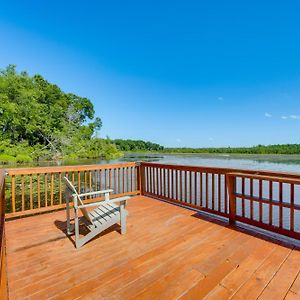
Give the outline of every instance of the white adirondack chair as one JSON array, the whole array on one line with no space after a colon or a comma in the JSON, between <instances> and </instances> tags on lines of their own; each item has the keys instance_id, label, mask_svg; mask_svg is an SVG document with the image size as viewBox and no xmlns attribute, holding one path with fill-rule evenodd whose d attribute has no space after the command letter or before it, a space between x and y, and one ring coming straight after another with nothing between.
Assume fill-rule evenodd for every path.
<instances>
[{"instance_id":1,"label":"white adirondack chair","mask_svg":"<svg viewBox=\"0 0 300 300\"><path fill-rule=\"evenodd\" d=\"M127 196L113 199L109 199L109 193L114 191L110 189L99 191L78 194L73 184L69 181L67 177L64 177L66 184L66 203L67 225L67 234L70 235L75 231L75 240L76 248L79 248L86 243L106 229L119 222L121 226L121 234L126 234L126 220L128 213L126 209L125 210L127 200L131 197ZM80 238L79 231L79 218L78 214L79 210L81 211L86 225L90 232L86 235ZM83 197L88 196L96 197L94 196L104 195L104 200L87 204L84 204ZM74 225L70 223L70 203L73 199L74 213ZM92 207L97 207L94 209L89 211L86 209ZM120 205L114 203L119 201Z\"/></svg>"}]
</instances>

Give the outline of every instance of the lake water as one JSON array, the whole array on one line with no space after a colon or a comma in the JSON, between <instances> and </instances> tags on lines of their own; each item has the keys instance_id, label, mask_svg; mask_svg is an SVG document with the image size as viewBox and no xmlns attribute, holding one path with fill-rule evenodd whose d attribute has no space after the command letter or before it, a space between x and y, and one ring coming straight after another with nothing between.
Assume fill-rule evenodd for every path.
<instances>
[{"instance_id":1,"label":"lake water","mask_svg":"<svg viewBox=\"0 0 300 300\"><path fill-rule=\"evenodd\" d=\"M300 155L242 155L210 154L180 154L176 155L154 154L148 155L134 154L127 154L121 161L140 161L138 160L175 164L186 165L205 166L218 167L233 168L263 170L281 171L288 172L299 173L300 177Z\"/></svg>"},{"instance_id":2,"label":"lake water","mask_svg":"<svg viewBox=\"0 0 300 300\"><path fill-rule=\"evenodd\" d=\"M188 165L202 166L221 167L232 168L279 171L298 173L300 177L300 155L238 155L216 154L160 154L128 153L123 158L116 160L99 160L101 159L64 161L41 162L36 164L23 164L11 166L1 166L4 167L18 167L41 166L91 164L102 164L133 161L144 161L175 164Z\"/></svg>"}]
</instances>

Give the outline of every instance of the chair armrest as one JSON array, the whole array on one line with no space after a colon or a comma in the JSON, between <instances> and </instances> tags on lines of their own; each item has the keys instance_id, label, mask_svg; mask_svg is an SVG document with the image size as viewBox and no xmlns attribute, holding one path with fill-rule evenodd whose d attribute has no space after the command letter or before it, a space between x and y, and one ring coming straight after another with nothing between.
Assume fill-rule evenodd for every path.
<instances>
[{"instance_id":1,"label":"chair armrest","mask_svg":"<svg viewBox=\"0 0 300 300\"><path fill-rule=\"evenodd\" d=\"M82 205L80 205L76 208L85 208L90 207L97 206L108 203L118 202L122 202L126 201L132 197L127 196L123 196L125 197L116 198L105 201L106 200L90 203Z\"/></svg>"},{"instance_id":2,"label":"chair armrest","mask_svg":"<svg viewBox=\"0 0 300 300\"><path fill-rule=\"evenodd\" d=\"M93 192L83 193L78 195L79 197L86 196L91 196L99 194L104 194L113 192L113 190L112 189L108 189L106 190L97 191Z\"/></svg>"}]
</instances>

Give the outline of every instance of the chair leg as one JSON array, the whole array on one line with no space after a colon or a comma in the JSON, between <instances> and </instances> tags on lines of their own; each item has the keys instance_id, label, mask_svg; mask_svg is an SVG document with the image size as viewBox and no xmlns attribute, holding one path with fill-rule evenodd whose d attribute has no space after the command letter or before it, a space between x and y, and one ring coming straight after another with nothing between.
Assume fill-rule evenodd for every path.
<instances>
[{"instance_id":1,"label":"chair leg","mask_svg":"<svg viewBox=\"0 0 300 300\"><path fill-rule=\"evenodd\" d=\"M67 198L66 209L67 225L67 235L71 235L72 233L72 231L70 221L70 208L69 201Z\"/></svg>"},{"instance_id":2,"label":"chair leg","mask_svg":"<svg viewBox=\"0 0 300 300\"><path fill-rule=\"evenodd\" d=\"M126 222L127 212L124 207L124 205L121 205L120 208L120 220L121 230L121 234L125 234L126 232Z\"/></svg>"},{"instance_id":3,"label":"chair leg","mask_svg":"<svg viewBox=\"0 0 300 300\"><path fill-rule=\"evenodd\" d=\"M77 249L81 247L80 242L79 244L80 239L79 232L79 222L77 209L75 209L74 212L75 229L75 241L76 247Z\"/></svg>"}]
</instances>

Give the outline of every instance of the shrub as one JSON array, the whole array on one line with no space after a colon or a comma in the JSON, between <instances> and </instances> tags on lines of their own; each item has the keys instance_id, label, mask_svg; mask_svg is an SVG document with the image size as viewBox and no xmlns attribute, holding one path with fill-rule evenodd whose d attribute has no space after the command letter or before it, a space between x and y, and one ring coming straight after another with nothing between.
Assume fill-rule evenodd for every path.
<instances>
[{"instance_id":1,"label":"shrub","mask_svg":"<svg viewBox=\"0 0 300 300\"><path fill-rule=\"evenodd\" d=\"M22 154L18 154L15 159L17 163L22 163L31 162L34 160L28 155Z\"/></svg>"},{"instance_id":2,"label":"shrub","mask_svg":"<svg viewBox=\"0 0 300 300\"><path fill-rule=\"evenodd\" d=\"M5 164L14 163L16 162L16 158L10 155L6 154L0 154L0 164Z\"/></svg>"}]
</instances>

